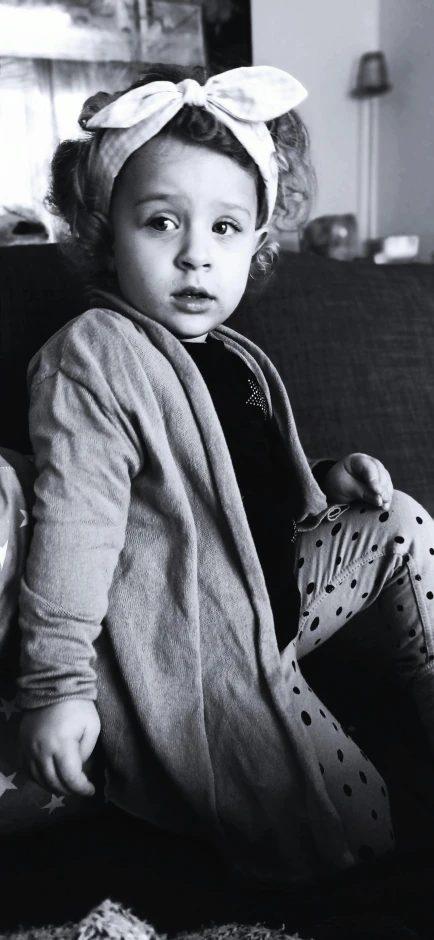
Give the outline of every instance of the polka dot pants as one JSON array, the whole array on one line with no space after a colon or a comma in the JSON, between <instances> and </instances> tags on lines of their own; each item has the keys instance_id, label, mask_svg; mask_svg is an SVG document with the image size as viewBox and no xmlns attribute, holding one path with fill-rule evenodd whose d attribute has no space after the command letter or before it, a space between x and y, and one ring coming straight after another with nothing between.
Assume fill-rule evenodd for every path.
<instances>
[{"instance_id":1,"label":"polka dot pants","mask_svg":"<svg viewBox=\"0 0 434 940\"><path fill-rule=\"evenodd\" d=\"M394 840L388 796L384 782L367 757L345 732L304 680L297 662L348 623L354 615L378 600L384 620L389 652L398 675L413 697L434 749L434 521L424 509L408 495L395 490L389 512L358 502L350 504L338 518L323 520L316 529L298 534L295 570L301 597L301 612L297 636L282 653L283 663L291 691L300 701L300 720L310 729L321 771L329 794L343 822L350 848L357 859L362 861L391 850Z\"/></svg>"}]
</instances>

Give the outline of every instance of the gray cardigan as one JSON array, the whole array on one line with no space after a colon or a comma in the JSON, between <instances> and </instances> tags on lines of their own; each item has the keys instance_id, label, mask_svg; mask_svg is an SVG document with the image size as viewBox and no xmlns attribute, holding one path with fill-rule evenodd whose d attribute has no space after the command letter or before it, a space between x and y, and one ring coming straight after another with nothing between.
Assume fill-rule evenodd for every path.
<instances>
[{"instance_id":1,"label":"gray cardigan","mask_svg":"<svg viewBox=\"0 0 434 940\"><path fill-rule=\"evenodd\" d=\"M20 592L20 624L23 635L19 704L27 710L71 698L97 699L106 761L106 797L132 813L165 828L207 835L236 868L249 876L286 883L304 881L354 863L339 817L325 787L308 729L295 716L295 697L288 694L289 679L277 646L270 603L225 439L204 381L187 351L174 335L115 296L103 294L101 307L89 310L59 330L32 359L28 373L30 397L29 425L36 466L33 536ZM270 360L254 344L223 325L211 334L245 360L264 390L288 448L297 483L298 524L302 530L315 527L331 509L314 478L299 441L286 391Z\"/></svg>"}]
</instances>

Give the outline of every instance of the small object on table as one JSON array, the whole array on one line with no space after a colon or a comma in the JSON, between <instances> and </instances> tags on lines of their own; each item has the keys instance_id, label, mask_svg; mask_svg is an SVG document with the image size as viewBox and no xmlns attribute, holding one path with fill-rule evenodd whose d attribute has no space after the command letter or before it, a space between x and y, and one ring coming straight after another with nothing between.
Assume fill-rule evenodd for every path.
<instances>
[{"instance_id":1,"label":"small object on table","mask_svg":"<svg viewBox=\"0 0 434 940\"><path fill-rule=\"evenodd\" d=\"M374 244L373 261L378 264L397 263L403 263L413 261L417 256L419 249L419 237L416 235L395 235L383 238Z\"/></svg>"},{"instance_id":2,"label":"small object on table","mask_svg":"<svg viewBox=\"0 0 434 940\"><path fill-rule=\"evenodd\" d=\"M350 213L339 215L325 215L312 220L305 228L301 240L300 247L302 251L308 251L337 260L348 261L353 260L357 254L358 233L356 217Z\"/></svg>"}]
</instances>

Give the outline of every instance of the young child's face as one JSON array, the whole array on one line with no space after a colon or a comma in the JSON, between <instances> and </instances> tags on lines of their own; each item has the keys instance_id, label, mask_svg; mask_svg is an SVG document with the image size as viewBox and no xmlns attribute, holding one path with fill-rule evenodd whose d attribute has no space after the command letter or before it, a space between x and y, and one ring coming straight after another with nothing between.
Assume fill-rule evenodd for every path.
<instances>
[{"instance_id":1,"label":"young child's face","mask_svg":"<svg viewBox=\"0 0 434 940\"><path fill-rule=\"evenodd\" d=\"M133 154L121 172L114 190L111 212L115 267L120 288L125 299L147 316L163 325L182 340L205 340L208 332L226 320L237 306L245 290L252 256L265 239L266 230L256 230L257 198L255 180L232 159L200 146L158 135Z\"/></svg>"}]
</instances>

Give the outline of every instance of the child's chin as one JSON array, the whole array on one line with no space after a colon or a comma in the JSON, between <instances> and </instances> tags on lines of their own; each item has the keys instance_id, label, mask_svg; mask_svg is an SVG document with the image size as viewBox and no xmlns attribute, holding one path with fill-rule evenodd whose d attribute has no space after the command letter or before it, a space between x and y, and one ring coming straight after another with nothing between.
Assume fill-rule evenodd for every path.
<instances>
[{"instance_id":1,"label":"child's chin","mask_svg":"<svg viewBox=\"0 0 434 940\"><path fill-rule=\"evenodd\" d=\"M194 334L195 335L185 333L179 334L175 334L180 341L185 342L205 342L209 332L209 330L206 332L198 335Z\"/></svg>"}]
</instances>

